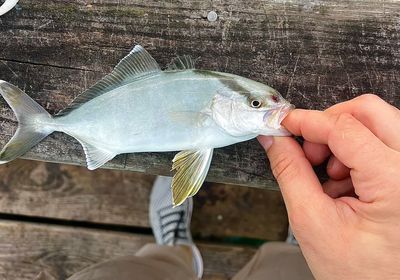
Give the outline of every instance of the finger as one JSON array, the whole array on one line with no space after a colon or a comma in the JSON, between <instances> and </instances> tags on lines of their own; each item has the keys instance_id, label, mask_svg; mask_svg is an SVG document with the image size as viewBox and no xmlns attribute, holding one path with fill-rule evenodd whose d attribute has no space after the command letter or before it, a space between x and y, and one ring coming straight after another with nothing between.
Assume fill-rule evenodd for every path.
<instances>
[{"instance_id":1,"label":"finger","mask_svg":"<svg viewBox=\"0 0 400 280\"><path fill-rule=\"evenodd\" d=\"M323 163L328 157L331 153L331 152L327 145L320 144L314 143L308 141L304 141L303 146L303 150L307 159L309 160L312 165L318 165Z\"/></svg>"},{"instance_id":2,"label":"finger","mask_svg":"<svg viewBox=\"0 0 400 280\"><path fill-rule=\"evenodd\" d=\"M351 114L364 125L368 128L380 139L387 145L395 150L400 151L400 130L393 127L393 123L400 123L400 110L387 103L376 95L366 94L352 100L335 105L326 110L326 112L336 114L347 113Z\"/></svg>"},{"instance_id":3,"label":"finger","mask_svg":"<svg viewBox=\"0 0 400 280\"><path fill-rule=\"evenodd\" d=\"M270 147L273 143L273 138L274 137L270 136L259 135L257 138L257 139L264 149L266 151L268 151Z\"/></svg>"},{"instance_id":4,"label":"finger","mask_svg":"<svg viewBox=\"0 0 400 280\"><path fill-rule=\"evenodd\" d=\"M372 133L369 129L364 126L350 114L333 115L326 112L302 110L293 110L284 120L285 127L295 135L302 135L308 141L323 144L327 144L334 155L347 167L365 171L373 171L374 174L383 168L381 164L392 150L390 149Z\"/></svg>"},{"instance_id":5,"label":"finger","mask_svg":"<svg viewBox=\"0 0 400 280\"><path fill-rule=\"evenodd\" d=\"M334 116L326 112L319 111L315 110L295 109L290 112L282 121L282 125L287 129L293 134L297 136L303 136L305 140L310 142L322 144L327 144L326 140L329 132L332 128L334 124Z\"/></svg>"},{"instance_id":6,"label":"finger","mask_svg":"<svg viewBox=\"0 0 400 280\"><path fill-rule=\"evenodd\" d=\"M341 162L333 155L332 155L329 160L327 166L327 173L330 178L336 180L341 180L346 178L350 176L350 169Z\"/></svg>"},{"instance_id":7,"label":"finger","mask_svg":"<svg viewBox=\"0 0 400 280\"><path fill-rule=\"evenodd\" d=\"M321 185L309 162L306 158L303 151L300 146L293 138L287 137L274 137L272 146L266 151L269 158L273 174L277 180L282 192L288 212L290 218L293 213L318 213L326 207L329 207L329 203L334 203L323 192ZM316 207L318 210L314 211Z\"/></svg>"},{"instance_id":8,"label":"finger","mask_svg":"<svg viewBox=\"0 0 400 280\"><path fill-rule=\"evenodd\" d=\"M349 168L368 174L375 174L383 169L381 162L382 163L387 156L392 151L367 128L351 115L347 114L340 114L337 118L332 131L330 131L328 138L328 145L337 159Z\"/></svg>"},{"instance_id":9,"label":"finger","mask_svg":"<svg viewBox=\"0 0 400 280\"><path fill-rule=\"evenodd\" d=\"M324 192L332 198L337 198L345 195L349 196L353 196L354 192L354 188L352 183L351 178L347 178L343 180L329 180L323 184L323 188Z\"/></svg>"}]
</instances>

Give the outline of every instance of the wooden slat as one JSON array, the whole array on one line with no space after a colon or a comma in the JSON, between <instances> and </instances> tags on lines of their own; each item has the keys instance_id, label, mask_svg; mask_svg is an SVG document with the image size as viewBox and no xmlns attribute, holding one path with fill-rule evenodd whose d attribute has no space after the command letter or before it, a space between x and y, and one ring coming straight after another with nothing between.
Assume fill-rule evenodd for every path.
<instances>
[{"instance_id":1,"label":"wooden slat","mask_svg":"<svg viewBox=\"0 0 400 280\"><path fill-rule=\"evenodd\" d=\"M193 232L196 236L204 238L215 237L243 237L270 240L285 240L287 236L288 220L283 200L279 192L269 191L250 188L212 183L206 183L200 191L194 198L194 211L192 223Z\"/></svg>"},{"instance_id":2,"label":"wooden slat","mask_svg":"<svg viewBox=\"0 0 400 280\"><path fill-rule=\"evenodd\" d=\"M133 0L84 1L50 0L42 1L28 0L21 2L21 10L15 10L1 17L0 24L0 77L19 86L52 113L64 108L77 94L108 72L132 47L136 42L145 46L164 67L177 54L189 54L195 57L201 57L199 68L230 72L261 81L274 87L298 107L321 109L338 102L352 98L364 92L375 92L395 106L400 106L400 95L396 92L400 85L400 60L398 22L400 2L391 0L335 1L242 1L238 0L208 1L187 0L183 1ZM276 185L270 172L266 167L263 152L254 141L217 150L215 155L208 180L227 183L276 189ZM78 164L84 163L81 147L68 136L56 134L41 144L25 157L33 159ZM169 174L172 153L160 154L149 153L120 156L105 167L129 170L143 171L154 174ZM0 106L0 144L4 145L16 128L11 111L2 100ZM208 22L206 18L208 10L215 10L219 16L217 22Z\"/></svg>"},{"instance_id":3,"label":"wooden slat","mask_svg":"<svg viewBox=\"0 0 400 280\"><path fill-rule=\"evenodd\" d=\"M0 279L32 280L41 270L46 270L58 279L64 279L88 266L114 257L132 255L144 245L154 241L150 236L133 234L75 228L18 222L4 221L0 220ZM203 256L205 265L205 280L221 280L228 279L238 271L254 254L255 249L240 247L199 244L199 248Z\"/></svg>"},{"instance_id":4,"label":"wooden slat","mask_svg":"<svg viewBox=\"0 0 400 280\"><path fill-rule=\"evenodd\" d=\"M135 226L149 228L148 211L148 205L151 188L155 177L141 173L106 170L89 171L85 168L75 166L20 160L4 165L0 165L0 213L15 214L28 216L52 218L67 220L117 225ZM195 198L192 225L192 231L195 237L208 238L242 237L272 240L282 240L286 237L287 223L286 213L280 193L251 188L245 188L216 184L206 184Z\"/></svg>"}]
</instances>

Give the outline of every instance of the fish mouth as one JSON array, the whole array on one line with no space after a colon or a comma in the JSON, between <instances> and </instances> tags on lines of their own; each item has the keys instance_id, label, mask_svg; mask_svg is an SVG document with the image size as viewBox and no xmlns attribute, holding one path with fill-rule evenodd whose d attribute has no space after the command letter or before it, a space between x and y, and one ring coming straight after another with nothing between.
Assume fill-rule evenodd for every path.
<instances>
[{"instance_id":1,"label":"fish mouth","mask_svg":"<svg viewBox=\"0 0 400 280\"><path fill-rule=\"evenodd\" d=\"M281 128L281 123L283 120L289 113L291 111L295 108L293 104L288 103L281 106L268 110L265 114L263 118L264 123L268 126L272 128L277 129Z\"/></svg>"},{"instance_id":2,"label":"fish mouth","mask_svg":"<svg viewBox=\"0 0 400 280\"><path fill-rule=\"evenodd\" d=\"M295 109L295 106L289 103L290 104L284 104L286 105L282 106L278 113L279 115L278 121L280 125L281 123L291 111Z\"/></svg>"}]
</instances>

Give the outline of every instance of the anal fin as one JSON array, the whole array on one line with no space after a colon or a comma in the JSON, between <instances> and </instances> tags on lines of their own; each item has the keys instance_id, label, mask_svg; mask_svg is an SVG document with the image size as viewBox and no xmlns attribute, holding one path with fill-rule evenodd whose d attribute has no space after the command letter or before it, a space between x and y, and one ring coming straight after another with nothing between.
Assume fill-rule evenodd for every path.
<instances>
[{"instance_id":1,"label":"anal fin","mask_svg":"<svg viewBox=\"0 0 400 280\"><path fill-rule=\"evenodd\" d=\"M172 170L176 171L172 181L172 193L174 206L178 206L184 202L186 198L193 196L199 191L206 177L210 166L213 153L212 147L207 149L182 151L178 153L173 160Z\"/></svg>"},{"instance_id":2,"label":"anal fin","mask_svg":"<svg viewBox=\"0 0 400 280\"><path fill-rule=\"evenodd\" d=\"M107 162L112 159L116 156L116 154L107 150L99 148L96 147L90 144L86 143L82 141L79 141L81 144L84 150L86 157L87 166L89 170L93 170L98 168L105 164Z\"/></svg>"}]
</instances>

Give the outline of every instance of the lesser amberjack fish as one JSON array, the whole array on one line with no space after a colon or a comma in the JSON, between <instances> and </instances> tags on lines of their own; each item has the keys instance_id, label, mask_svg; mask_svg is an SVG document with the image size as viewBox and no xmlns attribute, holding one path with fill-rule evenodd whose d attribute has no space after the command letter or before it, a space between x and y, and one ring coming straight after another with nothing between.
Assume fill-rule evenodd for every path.
<instances>
[{"instance_id":1,"label":"lesser amberjack fish","mask_svg":"<svg viewBox=\"0 0 400 280\"><path fill-rule=\"evenodd\" d=\"M211 161L214 149L251 139L259 135L285 136L290 134L280 124L282 120L293 107L274 89L261 83L236 75L219 72L195 69L193 60L186 56L176 58L165 72L161 70L154 58L142 47L137 45L126 57L122 59L112 72L80 95L65 109L53 116L18 88L4 81L0 81L0 92L15 113L19 123L16 133L0 153L0 163L6 163L24 154L48 135L55 131L61 131L77 139L83 147L86 157L88 169L94 170L121 153L180 151L173 159L172 168L175 172L172 185L174 205L179 205L188 197L196 194L206 177Z\"/></svg>"}]
</instances>

